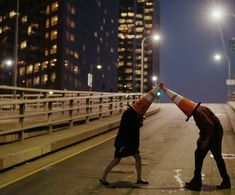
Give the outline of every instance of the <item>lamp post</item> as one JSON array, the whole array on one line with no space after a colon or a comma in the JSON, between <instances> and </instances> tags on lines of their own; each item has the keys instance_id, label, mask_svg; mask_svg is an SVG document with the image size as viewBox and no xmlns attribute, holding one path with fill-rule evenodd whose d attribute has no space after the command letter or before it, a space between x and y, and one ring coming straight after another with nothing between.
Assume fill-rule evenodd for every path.
<instances>
[{"instance_id":1,"label":"lamp post","mask_svg":"<svg viewBox=\"0 0 235 195\"><path fill-rule=\"evenodd\" d=\"M144 74L143 76L144 72L144 43L147 39L151 38L155 41L159 41L160 39L160 35L158 34L153 34L155 35L151 35L143 38L141 44L141 94L143 94L143 82L144 84L143 80Z\"/></svg>"},{"instance_id":2,"label":"lamp post","mask_svg":"<svg viewBox=\"0 0 235 195\"><path fill-rule=\"evenodd\" d=\"M19 20L19 0L17 0L16 5L16 13L15 28L15 37L14 52L14 61L13 76L13 86L16 87L17 87L17 73L18 57L18 36ZM16 100L16 89L14 89L14 97Z\"/></svg>"},{"instance_id":3,"label":"lamp post","mask_svg":"<svg viewBox=\"0 0 235 195\"><path fill-rule=\"evenodd\" d=\"M155 76L152 76L152 80L154 83L155 86L157 81L157 76L153 75Z\"/></svg>"},{"instance_id":4,"label":"lamp post","mask_svg":"<svg viewBox=\"0 0 235 195\"><path fill-rule=\"evenodd\" d=\"M226 83L228 86L228 100L230 100L231 93L231 89L230 84L231 86L230 82L231 76L231 62L230 58L226 57L225 59L226 59L228 66L228 79ZM214 56L214 60L217 61L221 61L222 60L222 56L219 54L215 54Z\"/></svg>"}]
</instances>

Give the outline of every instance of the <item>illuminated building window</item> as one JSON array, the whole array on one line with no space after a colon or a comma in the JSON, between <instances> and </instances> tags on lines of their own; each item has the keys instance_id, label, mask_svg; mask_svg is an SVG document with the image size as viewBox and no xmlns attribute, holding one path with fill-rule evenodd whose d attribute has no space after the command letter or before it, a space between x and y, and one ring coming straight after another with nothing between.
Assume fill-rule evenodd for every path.
<instances>
[{"instance_id":1,"label":"illuminated building window","mask_svg":"<svg viewBox=\"0 0 235 195\"><path fill-rule=\"evenodd\" d=\"M27 47L27 41L24 41L20 43L20 48L22 49Z\"/></svg>"},{"instance_id":2,"label":"illuminated building window","mask_svg":"<svg viewBox=\"0 0 235 195\"><path fill-rule=\"evenodd\" d=\"M58 2L54 2L53 4L52 2L51 8L52 13L53 12L57 11L59 6Z\"/></svg>"},{"instance_id":3,"label":"illuminated building window","mask_svg":"<svg viewBox=\"0 0 235 195\"><path fill-rule=\"evenodd\" d=\"M74 56L77 60L79 57L79 56L78 52L74 52Z\"/></svg>"},{"instance_id":4,"label":"illuminated building window","mask_svg":"<svg viewBox=\"0 0 235 195\"><path fill-rule=\"evenodd\" d=\"M152 20L152 16L144 16L144 20Z\"/></svg>"},{"instance_id":5,"label":"illuminated building window","mask_svg":"<svg viewBox=\"0 0 235 195\"><path fill-rule=\"evenodd\" d=\"M50 60L50 64L52 67L56 65L57 59L53 58L55 59Z\"/></svg>"},{"instance_id":6,"label":"illuminated building window","mask_svg":"<svg viewBox=\"0 0 235 195\"><path fill-rule=\"evenodd\" d=\"M123 17L126 17L127 15L127 13L121 13L122 18Z\"/></svg>"},{"instance_id":7,"label":"illuminated building window","mask_svg":"<svg viewBox=\"0 0 235 195\"><path fill-rule=\"evenodd\" d=\"M105 17L103 20L103 24L107 23L106 22Z\"/></svg>"},{"instance_id":8,"label":"illuminated building window","mask_svg":"<svg viewBox=\"0 0 235 195\"><path fill-rule=\"evenodd\" d=\"M25 67L21 67L19 70L19 72L20 76L24 76L25 74Z\"/></svg>"},{"instance_id":9,"label":"illuminated building window","mask_svg":"<svg viewBox=\"0 0 235 195\"><path fill-rule=\"evenodd\" d=\"M11 29L10 28L10 27L6 25L6 26L3 27L3 32L5 32Z\"/></svg>"},{"instance_id":10,"label":"illuminated building window","mask_svg":"<svg viewBox=\"0 0 235 195\"><path fill-rule=\"evenodd\" d=\"M64 65L66 68L69 64L68 60L64 60Z\"/></svg>"},{"instance_id":11,"label":"illuminated building window","mask_svg":"<svg viewBox=\"0 0 235 195\"><path fill-rule=\"evenodd\" d=\"M120 24L125 23L126 20L124 19L119 19L119 22Z\"/></svg>"},{"instance_id":12,"label":"illuminated building window","mask_svg":"<svg viewBox=\"0 0 235 195\"><path fill-rule=\"evenodd\" d=\"M104 29L104 27L102 26L100 26L100 30L103 31Z\"/></svg>"},{"instance_id":13,"label":"illuminated building window","mask_svg":"<svg viewBox=\"0 0 235 195\"><path fill-rule=\"evenodd\" d=\"M74 34L70 34L70 39L68 39L72 42L76 41L75 40L75 35Z\"/></svg>"},{"instance_id":14,"label":"illuminated building window","mask_svg":"<svg viewBox=\"0 0 235 195\"><path fill-rule=\"evenodd\" d=\"M15 16L16 14L16 12L15 11L11 11L9 14L9 18L11 18Z\"/></svg>"},{"instance_id":15,"label":"illuminated building window","mask_svg":"<svg viewBox=\"0 0 235 195\"><path fill-rule=\"evenodd\" d=\"M76 75L78 72L78 68L79 67L75 66L73 71Z\"/></svg>"},{"instance_id":16,"label":"illuminated building window","mask_svg":"<svg viewBox=\"0 0 235 195\"><path fill-rule=\"evenodd\" d=\"M53 45L51 49L50 50L50 54L54 54L57 53L57 45Z\"/></svg>"},{"instance_id":17,"label":"illuminated building window","mask_svg":"<svg viewBox=\"0 0 235 195\"><path fill-rule=\"evenodd\" d=\"M44 55L47 56L49 55L49 51L47 49L44 51Z\"/></svg>"},{"instance_id":18,"label":"illuminated building window","mask_svg":"<svg viewBox=\"0 0 235 195\"><path fill-rule=\"evenodd\" d=\"M111 23L114 23L114 19L111 19Z\"/></svg>"},{"instance_id":19,"label":"illuminated building window","mask_svg":"<svg viewBox=\"0 0 235 195\"><path fill-rule=\"evenodd\" d=\"M137 27L136 30L136 32L143 32L144 28L142 27Z\"/></svg>"},{"instance_id":20,"label":"illuminated building window","mask_svg":"<svg viewBox=\"0 0 235 195\"><path fill-rule=\"evenodd\" d=\"M53 26L57 24L58 22L58 16L57 15L52 17L51 18L51 26Z\"/></svg>"},{"instance_id":21,"label":"illuminated building window","mask_svg":"<svg viewBox=\"0 0 235 195\"><path fill-rule=\"evenodd\" d=\"M71 28L75 28L75 22L71 20L70 22L70 26Z\"/></svg>"},{"instance_id":22,"label":"illuminated building window","mask_svg":"<svg viewBox=\"0 0 235 195\"><path fill-rule=\"evenodd\" d=\"M50 5L47 5L46 8L46 14L49 15L50 13Z\"/></svg>"},{"instance_id":23,"label":"illuminated building window","mask_svg":"<svg viewBox=\"0 0 235 195\"><path fill-rule=\"evenodd\" d=\"M134 13L132 12L128 12L128 16L133 17L134 15Z\"/></svg>"},{"instance_id":24,"label":"illuminated building window","mask_svg":"<svg viewBox=\"0 0 235 195\"><path fill-rule=\"evenodd\" d=\"M32 28L33 27L29 26L27 31L28 35L31 35L32 33Z\"/></svg>"},{"instance_id":25,"label":"illuminated building window","mask_svg":"<svg viewBox=\"0 0 235 195\"><path fill-rule=\"evenodd\" d=\"M50 21L51 20L47 19L45 25L46 28L49 28L50 26Z\"/></svg>"},{"instance_id":26,"label":"illuminated building window","mask_svg":"<svg viewBox=\"0 0 235 195\"><path fill-rule=\"evenodd\" d=\"M3 30L2 31L2 27L0 27L0 34L2 34Z\"/></svg>"},{"instance_id":27,"label":"illuminated building window","mask_svg":"<svg viewBox=\"0 0 235 195\"><path fill-rule=\"evenodd\" d=\"M72 14L76 14L76 11L74 7L71 7L71 9L70 13Z\"/></svg>"},{"instance_id":28,"label":"illuminated building window","mask_svg":"<svg viewBox=\"0 0 235 195\"><path fill-rule=\"evenodd\" d=\"M49 32L46 32L45 34L45 38L48 39L49 37Z\"/></svg>"},{"instance_id":29,"label":"illuminated building window","mask_svg":"<svg viewBox=\"0 0 235 195\"><path fill-rule=\"evenodd\" d=\"M40 77L38 76L34 78L33 79L33 84L35 85L39 85L40 83Z\"/></svg>"},{"instance_id":30,"label":"illuminated building window","mask_svg":"<svg viewBox=\"0 0 235 195\"><path fill-rule=\"evenodd\" d=\"M87 45L83 44L83 51L86 51L86 46Z\"/></svg>"},{"instance_id":31,"label":"illuminated building window","mask_svg":"<svg viewBox=\"0 0 235 195\"><path fill-rule=\"evenodd\" d=\"M57 30L54 30L50 32L50 39L53 40L57 39L57 34L58 34Z\"/></svg>"},{"instance_id":32,"label":"illuminated building window","mask_svg":"<svg viewBox=\"0 0 235 195\"><path fill-rule=\"evenodd\" d=\"M4 17L0 16L0 22L2 22L3 18Z\"/></svg>"},{"instance_id":33,"label":"illuminated building window","mask_svg":"<svg viewBox=\"0 0 235 195\"><path fill-rule=\"evenodd\" d=\"M45 74L43 75L42 76L42 84L46 84L48 81L48 76L49 75Z\"/></svg>"},{"instance_id":34,"label":"illuminated building window","mask_svg":"<svg viewBox=\"0 0 235 195\"><path fill-rule=\"evenodd\" d=\"M44 61L42 64L42 70L49 68L48 67L49 62L48 61Z\"/></svg>"},{"instance_id":35,"label":"illuminated building window","mask_svg":"<svg viewBox=\"0 0 235 195\"><path fill-rule=\"evenodd\" d=\"M96 32L94 32L94 37L97 37L98 35L98 33Z\"/></svg>"},{"instance_id":36,"label":"illuminated building window","mask_svg":"<svg viewBox=\"0 0 235 195\"><path fill-rule=\"evenodd\" d=\"M28 67L27 65L26 74L31 74L33 70L33 65L29 65Z\"/></svg>"},{"instance_id":37,"label":"illuminated building window","mask_svg":"<svg viewBox=\"0 0 235 195\"><path fill-rule=\"evenodd\" d=\"M111 53L114 53L114 49L112 47L110 50Z\"/></svg>"},{"instance_id":38,"label":"illuminated building window","mask_svg":"<svg viewBox=\"0 0 235 195\"><path fill-rule=\"evenodd\" d=\"M34 73L38 72L40 69L41 64L40 63L36 63L35 65L34 63Z\"/></svg>"},{"instance_id":39,"label":"illuminated building window","mask_svg":"<svg viewBox=\"0 0 235 195\"><path fill-rule=\"evenodd\" d=\"M23 24L24 23L28 21L28 16L26 15L27 16L23 16L21 20Z\"/></svg>"},{"instance_id":40,"label":"illuminated building window","mask_svg":"<svg viewBox=\"0 0 235 195\"><path fill-rule=\"evenodd\" d=\"M55 82L56 78L56 73L55 72L51 73L51 77L50 75L51 79L50 77L51 81L51 82Z\"/></svg>"},{"instance_id":41,"label":"illuminated building window","mask_svg":"<svg viewBox=\"0 0 235 195\"><path fill-rule=\"evenodd\" d=\"M152 30L152 24L145 24L146 29L147 28L151 28Z\"/></svg>"},{"instance_id":42,"label":"illuminated building window","mask_svg":"<svg viewBox=\"0 0 235 195\"><path fill-rule=\"evenodd\" d=\"M142 19L143 18L142 14L136 14L136 18Z\"/></svg>"}]
</instances>

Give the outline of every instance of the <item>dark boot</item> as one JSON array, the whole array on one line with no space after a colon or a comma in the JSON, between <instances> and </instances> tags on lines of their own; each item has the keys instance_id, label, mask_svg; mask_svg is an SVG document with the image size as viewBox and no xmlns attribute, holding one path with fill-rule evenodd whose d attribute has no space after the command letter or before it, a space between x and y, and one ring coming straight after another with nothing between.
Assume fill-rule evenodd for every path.
<instances>
[{"instance_id":1,"label":"dark boot","mask_svg":"<svg viewBox=\"0 0 235 195\"><path fill-rule=\"evenodd\" d=\"M194 191L200 191L202 186L202 182L201 179L197 179L193 178L190 182L186 182L184 187L187 189Z\"/></svg>"},{"instance_id":2,"label":"dark boot","mask_svg":"<svg viewBox=\"0 0 235 195\"><path fill-rule=\"evenodd\" d=\"M220 185L217 185L216 188L218 190L224 189L228 189L231 188L231 183L229 178L227 179L223 179L223 180Z\"/></svg>"}]
</instances>

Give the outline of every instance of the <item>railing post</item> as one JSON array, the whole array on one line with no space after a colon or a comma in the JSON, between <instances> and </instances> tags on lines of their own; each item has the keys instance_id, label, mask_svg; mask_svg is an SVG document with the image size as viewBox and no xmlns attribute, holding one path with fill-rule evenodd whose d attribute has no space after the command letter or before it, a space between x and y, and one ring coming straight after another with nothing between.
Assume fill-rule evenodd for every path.
<instances>
[{"instance_id":1,"label":"railing post","mask_svg":"<svg viewBox=\"0 0 235 195\"><path fill-rule=\"evenodd\" d=\"M102 118L103 107L102 103L103 105L103 99L101 96L99 99L99 118Z\"/></svg>"},{"instance_id":2,"label":"railing post","mask_svg":"<svg viewBox=\"0 0 235 195\"><path fill-rule=\"evenodd\" d=\"M71 119L69 123L70 127L74 126L73 125L73 109L74 101L72 98L70 101L70 106L69 115L70 119Z\"/></svg>"},{"instance_id":3,"label":"railing post","mask_svg":"<svg viewBox=\"0 0 235 195\"><path fill-rule=\"evenodd\" d=\"M24 104L20 104L19 107L19 116L20 114L19 120L19 124L21 131L19 135L19 138L22 142L24 139L24 129L23 131L24 125L24 120L25 108L25 104L23 103Z\"/></svg>"},{"instance_id":4,"label":"railing post","mask_svg":"<svg viewBox=\"0 0 235 195\"><path fill-rule=\"evenodd\" d=\"M109 99L109 104L110 116L114 115L113 114L113 97L112 95Z\"/></svg>"},{"instance_id":5,"label":"railing post","mask_svg":"<svg viewBox=\"0 0 235 195\"><path fill-rule=\"evenodd\" d=\"M48 102L48 112L49 110L47 117L47 118L49 125L49 133L52 133L52 111L51 113L53 106L53 102L49 101L51 102Z\"/></svg>"},{"instance_id":6,"label":"railing post","mask_svg":"<svg viewBox=\"0 0 235 195\"><path fill-rule=\"evenodd\" d=\"M90 112L90 106L89 108L90 104L90 98L86 98L86 116L87 114L86 119L86 123L88 123L90 119L90 114L89 116Z\"/></svg>"}]
</instances>

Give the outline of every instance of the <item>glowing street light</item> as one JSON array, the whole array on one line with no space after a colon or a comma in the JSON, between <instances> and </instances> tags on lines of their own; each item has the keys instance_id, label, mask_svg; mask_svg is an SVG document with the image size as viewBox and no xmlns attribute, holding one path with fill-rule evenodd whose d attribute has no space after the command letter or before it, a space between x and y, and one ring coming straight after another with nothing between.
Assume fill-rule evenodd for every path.
<instances>
[{"instance_id":1,"label":"glowing street light","mask_svg":"<svg viewBox=\"0 0 235 195\"><path fill-rule=\"evenodd\" d=\"M222 9L217 8L213 10L211 14L212 18L218 21L220 21L222 18L224 14L222 10Z\"/></svg>"},{"instance_id":2,"label":"glowing street light","mask_svg":"<svg viewBox=\"0 0 235 195\"><path fill-rule=\"evenodd\" d=\"M143 95L143 78L144 74L143 76L144 72L143 70L144 68L144 43L147 39L151 38L152 40L157 42L158 41L160 40L160 35L158 34L154 34L150 36L148 36L143 38L141 44L141 92Z\"/></svg>"},{"instance_id":3,"label":"glowing street light","mask_svg":"<svg viewBox=\"0 0 235 195\"><path fill-rule=\"evenodd\" d=\"M12 59L7 59L4 61L4 65L8 66L6 67L11 67L13 64L14 63Z\"/></svg>"},{"instance_id":4,"label":"glowing street light","mask_svg":"<svg viewBox=\"0 0 235 195\"><path fill-rule=\"evenodd\" d=\"M102 67L102 65L98 64L97 67L97 69L101 69Z\"/></svg>"},{"instance_id":5,"label":"glowing street light","mask_svg":"<svg viewBox=\"0 0 235 195\"><path fill-rule=\"evenodd\" d=\"M222 57L220 54L215 54L214 56L214 60L219 61L223 58Z\"/></svg>"}]
</instances>

